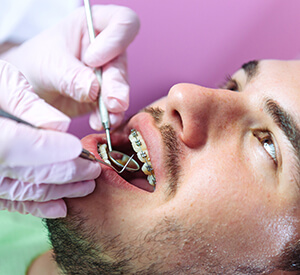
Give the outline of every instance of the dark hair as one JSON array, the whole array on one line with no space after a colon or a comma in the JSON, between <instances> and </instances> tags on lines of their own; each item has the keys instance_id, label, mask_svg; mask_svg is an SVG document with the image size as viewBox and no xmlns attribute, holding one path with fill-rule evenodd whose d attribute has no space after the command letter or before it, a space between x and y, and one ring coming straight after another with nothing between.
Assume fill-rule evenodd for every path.
<instances>
[{"instance_id":1,"label":"dark hair","mask_svg":"<svg viewBox=\"0 0 300 275\"><path fill-rule=\"evenodd\" d=\"M300 239L295 240L287 245L283 252L274 259L269 262L267 266L263 263L258 264L256 260L243 264L239 262L227 262L226 264L218 261L218 258L213 257L209 257L205 260L207 265L195 262L193 266L176 266L175 269L163 272L161 268L165 265L165 261L160 263L153 259L149 266L145 266L138 270L132 263L141 255L145 255L143 251L135 247L130 243L125 244L121 242L118 235L114 237L108 237L101 234L101 241L99 241L99 236L101 229L90 226L86 226L86 220L79 213L62 219L44 219L44 222L49 231L48 235L52 245L54 254L54 259L63 274L77 275L120 274L139 274L143 275L152 274L197 274L201 268L209 274L219 274L220 268L222 268L222 274L267 274L273 270L292 271L300 271ZM190 236L187 243L191 243L197 246L197 249L192 253L195 257L204 254L206 247L198 247L198 239L201 232L196 228L190 228L188 233L184 231L171 220L165 220L158 226L158 230L153 230L155 234L149 233L142 241L140 248L144 248L144 243L155 243L162 247L169 242L174 242L174 245L178 247L182 239L177 233L182 233L185 237ZM176 251L184 257L189 253L189 249L182 251ZM112 261L105 251L112 251L114 260Z\"/></svg>"},{"instance_id":2,"label":"dark hair","mask_svg":"<svg viewBox=\"0 0 300 275\"><path fill-rule=\"evenodd\" d=\"M122 274L122 270L126 272L127 262L122 262L110 263L101 256L101 249L97 244L95 232L88 230L83 226L84 222L81 218L74 217L76 218L72 218L72 222L68 222L69 218L61 219L45 219L44 222L49 231L48 235L52 245L54 254L54 259L63 274L77 275L110 274Z\"/></svg>"},{"instance_id":3,"label":"dark hair","mask_svg":"<svg viewBox=\"0 0 300 275\"><path fill-rule=\"evenodd\" d=\"M277 269L285 271L300 271L300 240L298 239L297 241L293 243L289 243L284 250L280 257L279 264L277 265Z\"/></svg>"}]
</instances>

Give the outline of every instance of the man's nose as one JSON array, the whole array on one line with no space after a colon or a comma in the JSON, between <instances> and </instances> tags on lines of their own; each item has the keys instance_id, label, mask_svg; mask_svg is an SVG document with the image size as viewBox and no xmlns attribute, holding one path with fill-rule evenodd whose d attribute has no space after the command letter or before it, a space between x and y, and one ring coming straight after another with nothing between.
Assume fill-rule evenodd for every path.
<instances>
[{"instance_id":1,"label":"man's nose","mask_svg":"<svg viewBox=\"0 0 300 275\"><path fill-rule=\"evenodd\" d=\"M177 84L171 88L167 98L166 112L171 124L179 135L179 137L188 147L195 148L203 145L207 142L208 138L214 137L214 138L223 136L226 129L227 133L230 129L229 125L237 125L237 120L242 117L245 110L242 100L240 100L238 93L233 91L209 89L197 85L189 84Z\"/></svg>"}]
</instances>

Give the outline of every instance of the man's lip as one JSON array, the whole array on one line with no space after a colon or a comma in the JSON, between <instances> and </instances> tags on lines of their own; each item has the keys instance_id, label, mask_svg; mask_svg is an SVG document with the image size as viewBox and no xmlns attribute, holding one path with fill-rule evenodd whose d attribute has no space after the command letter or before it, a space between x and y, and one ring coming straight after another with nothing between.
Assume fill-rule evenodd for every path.
<instances>
[{"instance_id":1,"label":"man's lip","mask_svg":"<svg viewBox=\"0 0 300 275\"><path fill-rule=\"evenodd\" d=\"M98 157L97 144L100 143L106 143L106 140L105 135L101 134L91 134L85 137L81 140L84 145L83 147L87 150L94 154L97 157L95 158L100 158Z\"/></svg>"}]
</instances>

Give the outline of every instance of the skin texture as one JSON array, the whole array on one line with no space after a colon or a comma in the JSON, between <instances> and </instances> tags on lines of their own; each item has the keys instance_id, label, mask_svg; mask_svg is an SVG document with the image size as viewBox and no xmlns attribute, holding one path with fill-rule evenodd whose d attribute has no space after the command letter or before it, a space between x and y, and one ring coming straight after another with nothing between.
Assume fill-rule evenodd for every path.
<instances>
[{"instance_id":1,"label":"skin texture","mask_svg":"<svg viewBox=\"0 0 300 275\"><path fill-rule=\"evenodd\" d=\"M141 133L147 145L157 181L156 192L147 192L129 184L105 166L97 182L97 186L94 192L86 197L66 200L69 212L67 224L82 219L78 230L93 232L93 241L100 246L102 258L108 262L125 261L128 274L148 269L148 273L193 274L257 274L261 273L268 274L276 271L276 264L286 246L299 238L299 191L296 155L294 156L292 143L283 133L279 126L265 110L266 98L278 103L291 114L296 125L300 124L300 82L299 77L300 61L277 61L268 60L259 62L258 69L250 78L246 76L245 70L240 70L232 77L239 85L231 82L226 86L239 92L223 89L210 89L190 84L180 84L173 86L166 97L154 103L152 107L160 107L161 114L146 112L139 113L131 119L127 125L113 135L113 145L117 146L128 136L130 129L135 128ZM104 135L92 135L85 138L82 142L85 148L97 154L97 142L105 142ZM177 169L172 169L172 163L178 163ZM271 148L276 150L275 156Z\"/></svg>"}]
</instances>

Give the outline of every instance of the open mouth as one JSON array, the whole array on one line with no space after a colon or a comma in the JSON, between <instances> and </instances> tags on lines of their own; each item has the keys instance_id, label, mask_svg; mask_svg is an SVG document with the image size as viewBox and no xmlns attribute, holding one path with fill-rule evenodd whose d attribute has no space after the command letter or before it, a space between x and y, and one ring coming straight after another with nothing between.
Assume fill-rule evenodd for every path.
<instances>
[{"instance_id":1,"label":"open mouth","mask_svg":"<svg viewBox=\"0 0 300 275\"><path fill-rule=\"evenodd\" d=\"M141 134L136 129L132 129L127 142L122 144L118 146L114 146L114 149L123 152L129 156L135 153L134 159L138 162L140 162L142 166L140 170L136 172L132 172L124 171L120 176L128 182L144 190L152 192L154 191L156 184L156 180L153 168L151 162L146 144ZM110 160L107 151L107 145L98 143L98 152L100 157L106 162L110 164Z\"/></svg>"}]
</instances>

